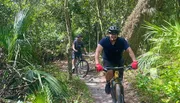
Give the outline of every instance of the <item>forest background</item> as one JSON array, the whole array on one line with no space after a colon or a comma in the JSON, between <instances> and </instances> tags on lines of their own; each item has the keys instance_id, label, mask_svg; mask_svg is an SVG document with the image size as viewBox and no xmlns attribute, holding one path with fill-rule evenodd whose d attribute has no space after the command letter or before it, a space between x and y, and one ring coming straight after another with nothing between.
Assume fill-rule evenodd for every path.
<instances>
[{"instance_id":1,"label":"forest background","mask_svg":"<svg viewBox=\"0 0 180 103\"><path fill-rule=\"evenodd\" d=\"M57 77L56 72L53 71L55 67L51 65L52 61L59 60L68 59L69 63L69 71L71 68L71 47L73 39L80 33L83 35L83 40L89 53L90 52L94 52L99 40L106 35L108 27L112 25L118 25L121 29L120 35L127 39L138 58L139 64L139 68L136 80L134 83L140 94L143 95L143 99L150 102L175 103L180 103L180 96L180 52L180 0L0 0L0 67L1 83L0 88L1 90L0 97L17 101L19 100L28 101L43 100L38 98L45 98L44 100L53 102L57 100L65 101L70 100L74 100L68 94L74 90L68 90L67 86L72 77L72 73L62 74ZM125 55L125 60L127 64L130 63L129 57ZM68 75L69 79L64 79Z\"/></svg>"}]
</instances>

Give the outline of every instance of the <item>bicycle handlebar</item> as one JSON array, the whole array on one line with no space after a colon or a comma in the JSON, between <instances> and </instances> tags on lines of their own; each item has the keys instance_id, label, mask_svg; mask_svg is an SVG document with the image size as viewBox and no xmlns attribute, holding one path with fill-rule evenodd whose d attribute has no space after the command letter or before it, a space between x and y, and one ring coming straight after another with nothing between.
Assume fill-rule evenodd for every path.
<instances>
[{"instance_id":1,"label":"bicycle handlebar","mask_svg":"<svg viewBox=\"0 0 180 103\"><path fill-rule=\"evenodd\" d=\"M132 69L132 66L128 65L130 66L126 66L116 67L103 67L104 72L105 71L110 70L118 70L122 69L127 70Z\"/></svg>"}]
</instances>

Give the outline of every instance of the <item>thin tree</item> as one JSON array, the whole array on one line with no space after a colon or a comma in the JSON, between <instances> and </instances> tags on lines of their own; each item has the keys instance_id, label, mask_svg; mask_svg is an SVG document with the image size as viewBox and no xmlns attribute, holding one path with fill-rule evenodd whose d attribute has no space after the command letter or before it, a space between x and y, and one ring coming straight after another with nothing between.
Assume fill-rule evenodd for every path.
<instances>
[{"instance_id":1,"label":"thin tree","mask_svg":"<svg viewBox=\"0 0 180 103\"><path fill-rule=\"evenodd\" d=\"M100 38L102 38L103 32L103 25L102 20L103 22L102 18L103 8L103 0L97 0L96 3L97 14L98 22L99 22L100 32L97 38L99 42Z\"/></svg>"},{"instance_id":2,"label":"thin tree","mask_svg":"<svg viewBox=\"0 0 180 103\"><path fill-rule=\"evenodd\" d=\"M67 32L68 36L67 34L68 38L67 52L68 62L68 66L69 78L71 81L72 77L72 69L71 71L72 67L71 58L71 54L72 48L71 50L72 44L72 34L71 25L69 13L68 2L68 0L65 0L64 3L64 10L65 16L66 26Z\"/></svg>"}]
</instances>

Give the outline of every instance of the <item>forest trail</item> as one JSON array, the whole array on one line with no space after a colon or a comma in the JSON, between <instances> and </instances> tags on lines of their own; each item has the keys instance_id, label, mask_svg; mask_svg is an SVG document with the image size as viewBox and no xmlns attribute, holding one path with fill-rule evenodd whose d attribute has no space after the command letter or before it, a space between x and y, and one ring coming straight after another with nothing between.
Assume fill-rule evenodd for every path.
<instances>
[{"instance_id":1,"label":"forest trail","mask_svg":"<svg viewBox=\"0 0 180 103\"><path fill-rule=\"evenodd\" d=\"M92 94L92 96L94 99L95 103L112 103L112 100L111 95L106 94L104 90L106 82L104 75L104 72L99 72L99 73L95 71L94 56L92 55L87 57L86 58L87 62L88 61L90 68L90 70L87 76L83 78L81 78L86 84L87 85L89 89ZM125 95L125 102L128 103L141 103L138 98L138 96L135 90L132 88L131 83L130 84L127 80L127 76L125 71L125 74L123 75L125 75L123 83L124 87ZM57 65L61 65L61 67L66 66L67 66L67 61L58 62L61 63Z\"/></svg>"},{"instance_id":2,"label":"forest trail","mask_svg":"<svg viewBox=\"0 0 180 103\"><path fill-rule=\"evenodd\" d=\"M89 63L90 67L90 71L86 77L84 78L83 79L89 88L90 92L91 90L92 95L95 100L95 103L112 103L112 100L111 95L106 94L104 88L105 90L105 87L106 81L104 75L105 73L103 71L99 73L97 71L96 73L94 61L94 56L90 55L92 56L88 56L90 57L86 59ZM138 96L136 92L132 87L131 83L128 82L127 79L128 78L126 74L127 74L125 71L124 76L124 80L123 82L125 94L125 102L128 103L142 103L139 100Z\"/></svg>"},{"instance_id":3,"label":"forest trail","mask_svg":"<svg viewBox=\"0 0 180 103\"><path fill-rule=\"evenodd\" d=\"M104 75L104 73L103 72L99 73L96 73L96 71L91 70L88 75L84 78L83 79L86 83L89 88L90 92L91 90L92 95L95 100L95 103L112 103L112 100L111 95L106 94L104 90L105 88L106 81ZM133 88L131 87L131 83L128 82L126 78L128 77L125 77L123 84L124 85L125 95L125 99L126 103L140 103L137 94Z\"/></svg>"}]
</instances>

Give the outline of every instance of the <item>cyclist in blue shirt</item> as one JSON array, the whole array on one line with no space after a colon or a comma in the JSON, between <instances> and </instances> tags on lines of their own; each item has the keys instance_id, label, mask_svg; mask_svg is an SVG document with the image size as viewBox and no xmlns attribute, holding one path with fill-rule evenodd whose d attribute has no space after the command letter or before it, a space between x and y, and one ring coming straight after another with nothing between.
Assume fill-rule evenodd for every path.
<instances>
[{"instance_id":1,"label":"cyclist in blue shirt","mask_svg":"<svg viewBox=\"0 0 180 103\"><path fill-rule=\"evenodd\" d=\"M75 67L75 64L77 57L82 57L82 47L84 50L86 54L87 52L87 51L85 47L84 48L84 43L82 41L82 36L80 33L75 39L72 46L73 51L72 54L72 69L76 68Z\"/></svg>"},{"instance_id":2,"label":"cyclist in blue shirt","mask_svg":"<svg viewBox=\"0 0 180 103\"><path fill-rule=\"evenodd\" d=\"M128 43L124 38L120 37L118 37L119 31L120 31L118 27L116 26L110 26L108 32L109 36L105 37L102 39L100 41L96 49L95 56L96 70L99 71L103 70L103 68L100 63L99 58L100 53L103 51L103 66L106 67L119 66L123 66L123 61L122 56L124 51L128 52L130 57L131 57L132 61L133 61L132 64L131 63L133 69L137 69L138 63L135 57L134 53ZM110 94L110 81L113 77L113 72L112 70L108 70L105 77L106 77L106 83L107 81L105 88L105 92L108 94ZM123 70L120 70L119 72L121 77L123 78Z\"/></svg>"}]
</instances>

